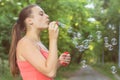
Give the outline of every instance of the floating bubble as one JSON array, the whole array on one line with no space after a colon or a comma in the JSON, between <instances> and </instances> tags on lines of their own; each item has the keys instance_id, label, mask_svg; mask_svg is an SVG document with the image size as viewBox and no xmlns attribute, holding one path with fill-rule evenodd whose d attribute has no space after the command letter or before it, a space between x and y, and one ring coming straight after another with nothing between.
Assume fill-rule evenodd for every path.
<instances>
[{"instance_id":1,"label":"floating bubble","mask_svg":"<svg viewBox=\"0 0 120 80\"><path fill-rule=\"evenodd\" d=\"M86 60L82 60L81 62L82 64L82 68L86 68L87 67L86 62Z\"/></svg>"},{"instance_id":2,"label":"floating bubble","mask_svg":"<svg viewBox=\"0 0 120 80\"><path fill-rule=\"evenodd\" d=\"M108 43L108 37L104 37L104 42L107 43Z\"/></svg>"},{"instance_id":3,"label":"floating bubble","mask_svg":"<svg viewBox=\"0 0 120 80\"><path fill-rule=\"evenodd\" d=\"M72 31L72 27L70 27L67 32L70 33L74 32Z\"/></svg>"},{"instance_id":4,"label":"floating bubble","mask_svg":"<svg viewBox=\"0 0 120 80\"><path fill-rule=\"evenodd\" d=\"M101 39L102 35L97 35L97 38L98 40Z\"/></svg>"},{"instance_id":5,"label":"floating bubble","mask_svg":"<svg viewBox=\"0 0 120 80\"><path fill-rule=\"evenodd\" d=\"M112 71L111 71L114 75L117 71L116 68L117 67L113 66L111 68Z\"/></svg>"},{"instance_id":6,"label":"floating bubble","mask_svg":"<svg viewBox=\"0 0 120 80\"><path fill-rule=\"evenodd\" d=\"M108 26L109 29L113 27L112 26L110 23Z\"/></svg>"},{"instance_id":7,"label":"floating bubble","mask_svg":"<svg viewBox=\"0 0 120 80\"><path fill-rule=\"evenodd\" d=\"M96 33L97 35L97 39L101 39L102 35L102 32L101 31L97 31Z\"/></svg>"},{"instance_id":8,"label":"floating bubble","mask_svg":"<svg viewBox=\"0 0 120 80\"><path fill-rule=\"evenodd\" d=\"M117 45L117 39L116 38L112 38L111 41L112 46L113 45Z\"/></svg>"},{"instance_id":9,"label":"floating bubble","mask_svg":"<svg viewBox=\"0 0 120 80\"><path fill-rule=\"evenodd\" d=\"M77 32L73 32L73 37L76 37L77 39L81 39L81 34L79 32L75 33Z\"/></svg>"},{"instance_id":10,"label":"floating bubble","mask_svg":"<svg viewBox=\"0 0 120 80\"><path fill-rule=\"evenodd\" d=\"M113 50L113 46L110 44L109 43L108 50L111 51Z\"/></svg>"},{"instance_id":11,"label":"floating bubble","mask_svg":"<svg viewBox=\"0 0 120 80\"><path fill-rule=\"evenodd\" d=\"M109 43L104 43L105 47L108 48L109 47Z\"/></svg>"},{"instance_id":12,"label":"floating bubble","mask_svg":"<svg viewBox=\"0 0 120 80\"><path fill-rule=\"evenodd\" d=\"M88 38L89 41L93 41L93 36L91 35L89 35Z\"/></svg>"},{"instance_id":13,"label":"floating bubble","mask_svg":"<svg viewBox=\"0 0 120 80\"><path fill-rule=\"evenodd\" d=\"M66 26L67 25L61 22L56 21L58 22L57 23L60 27L65 28Z\"/></svg>"},{"instance_id":14,"label":"floating bubble","mask_svg":"<svg viewBox=\"0 0 120 80\"><path fill-rule=\"evenodd\" d=\"M78 31L77 34L78 39L81 39L81 35Z\"/></svg>"},{"instance_id":15,"label":"floating bubble","mask_svg":"<svg viewBox=\"0 0 120 80\"><path fill-rule=\"evenodd\" d=\"M85 39L87 40L85 40L81 43L84 45L84 49L88 49L89 47L89 40Z\"/></svg>"},{"instance_id":16,"label":"floating bubble","mask_svg":"<svg viewBox=\"0 0 120 80\"><path fill-rule=\"evenodd\" d=\"M82 64L86 63L86 60L82 60L81 63L84 63Z\"/></svg>"},{"instance_id":17,"label":"floating bubble","mask_svg":"<svg viewBox=\"0 0 120 80\"><path fill-rule=\"evenodd\" d=\"M84 49L88 49L89 48L89 44L85 44L87 45L84 45Z\"/></svg>"},{"instance_id":18,"label":"floating bubble","mask_svg":"<svg viewBox=\"0 0 120 80\"><path fill-rule=\"evenodd\" d=\"M105 9L101 9L101 12L102 14L105 13Z\"/></svg>"},{"instance_id":19,"label":"floating bubble","mask_svg":"<svg viewBox=\"0 0 120 80\"><path fill-rule=\"evenodd\" d=\"M96 33L97 35L101 35L101 31L97 31Z\"/></svg>"},{"instance_id":20,"label":"floating bubble","mask_svg":"<svg viewBox=\"0 0 120 80\"><path fill-rule=\"evenodd\" d=\"M114 30L115 30L115 27L113 25L111 29Z\"/></svg>"},{"instance_id":21,"label":"floating bubble","mask_svg":"<svg viewBox=\"0 0 120 80\"><path fill-rule=\"evenodd\" d=\"M79 45L78 48L80 52L84 51L84 46L83 45Z\"/></svg>"}]
</instances>

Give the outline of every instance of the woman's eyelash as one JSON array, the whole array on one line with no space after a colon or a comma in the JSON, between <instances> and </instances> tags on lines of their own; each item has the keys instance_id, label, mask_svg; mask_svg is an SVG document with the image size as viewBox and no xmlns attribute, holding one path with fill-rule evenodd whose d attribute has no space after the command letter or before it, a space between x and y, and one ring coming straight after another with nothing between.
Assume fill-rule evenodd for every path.
<instances>
[{"instance_id":1,"label":"woman's eyelash","mask_svg":"<svg viewBox=\"0 0 120 80\"><path fill-rule=\"evenodd\" d=\"M41 16L43 16L43 13L40 13Z\"/></svg>"}]
</instances>

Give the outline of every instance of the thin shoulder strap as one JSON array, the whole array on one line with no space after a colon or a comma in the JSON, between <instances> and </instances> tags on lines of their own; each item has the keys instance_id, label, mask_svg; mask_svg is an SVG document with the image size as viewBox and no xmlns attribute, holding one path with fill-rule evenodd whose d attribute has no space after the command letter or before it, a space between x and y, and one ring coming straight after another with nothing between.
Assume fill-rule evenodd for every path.
<instances>
[{"instance_id":1,"label":"thin shoulder strap","mask_svg":"<svg viewBox=\"0 0 120 80\"><path fill-rule=\"evenodd\" d=\"M37 43L37 45L39 48L42 55L47 59L48 55L48 52L43 49L39 43Z\"/></svg>"}]
</instances>

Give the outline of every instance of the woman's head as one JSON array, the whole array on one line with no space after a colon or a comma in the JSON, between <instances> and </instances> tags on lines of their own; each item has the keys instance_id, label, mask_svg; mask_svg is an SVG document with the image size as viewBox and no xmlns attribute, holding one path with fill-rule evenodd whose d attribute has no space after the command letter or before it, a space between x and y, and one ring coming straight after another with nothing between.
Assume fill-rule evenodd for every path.
<instances>
[{"instance_id":1,"label":"woman's head","mask_svg":"<svg viewBox=\"0 0 120 80\"><path fill-rule=\"evenodd\" d=\"M47 14L45 14L45 13L42 9L42 8L37 5L31 5L25 8L20 12L18 20L18 24L20 25L20 29L22 30L27 29L32 29L30 28L34 29L32 28L40 29L44 29L48 28L49 18Z\"/></svg>"},{"instance_id":2,"label":"woman's head","mask_svg":"<svg viewBox=\"0 0 120 80\"><path fill-rule=\"evenodd\" d=\"M46 29L48 26L49 18L48 20L48 15L46 15L42 9L37 5L30 5L22 9L22 11L20 13L17 21L14 25L12 31L12 39L9 53L9 57L10 69L13 75L14 76L19 73L19 71L16 61L16 49L18 41L21 39L21 33L26 29Z\"/></svg>"}]
</instances>

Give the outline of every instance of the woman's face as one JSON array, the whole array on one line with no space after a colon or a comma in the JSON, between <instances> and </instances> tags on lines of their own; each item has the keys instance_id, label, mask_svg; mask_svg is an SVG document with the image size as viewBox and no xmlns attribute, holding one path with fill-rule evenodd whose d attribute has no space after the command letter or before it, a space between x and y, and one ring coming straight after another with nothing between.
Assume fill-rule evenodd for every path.
<instances>
[{"instance_id":1,"label":"woman's face","mask_svg":"<svg viewBox=\"0 0 120 80\"><path fill-rule=\"evenodd\" d=\"M45 13L39 6L36 6L32 8L32 14L30 15L34 16L32 18L33 26L40 29L44 29L48 28L49 20L49 16L46 14Z\"/></svg>"}]
</instances>

